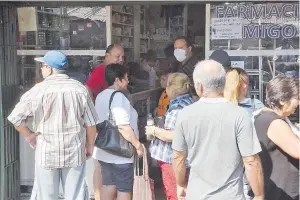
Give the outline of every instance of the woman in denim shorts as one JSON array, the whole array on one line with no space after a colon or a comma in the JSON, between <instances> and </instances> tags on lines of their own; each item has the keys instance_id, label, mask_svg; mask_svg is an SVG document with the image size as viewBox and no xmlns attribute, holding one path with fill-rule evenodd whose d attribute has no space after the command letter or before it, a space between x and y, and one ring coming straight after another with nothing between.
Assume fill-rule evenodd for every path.
<instances>
[{"instance_id":1,"label":"woman in denim shorts","mask_svg":"<svg viewBox=\"0 0 300 200\"><path fill-rule=\"evenodd\" d=\"M102 176L102 186L100 192L101 199L106 200L113 200L117 197L118 200L131 200L132 196L134 175L134 168L133 164L134 158L127 158L114 155L95 147L93 157L100 161ZM137 122L138 116L136 112L125 95L121 93L116 93L111 104L111 108L112 116L122 135L126 140L133 144L139 156L142 156L143 152L143 148L141 144L138 140L138 135L139 137ZM95 103L96 110L99 117L99 121L100 123L108 119L109 109L109 99L114 91L126 91L128 84L128 77L126 68L118 64L111 64L106 67L105 74L106 81L109 87L105 90L98 94Z\"/></svg>"}]
</instances>

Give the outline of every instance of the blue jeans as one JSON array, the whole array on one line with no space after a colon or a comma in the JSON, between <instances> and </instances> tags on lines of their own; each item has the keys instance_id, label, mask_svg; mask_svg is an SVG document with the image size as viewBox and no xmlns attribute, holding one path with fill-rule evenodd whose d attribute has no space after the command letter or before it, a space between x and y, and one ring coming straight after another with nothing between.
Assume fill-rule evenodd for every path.
<instances>
[{"instance_id":1,"label":"blue jeans","mask_svg":"<svg viewBox=\"0 0 300 200\"><path fill-rule=\"evenodd\" d=\"M88 194L87 187L85 181L85 164L75 168L67 168L49 169L45 169L39 166L35 165L35 177L33 189L31 196L31 200L57 200L59 196L59 186L61 181L64 193L64 198L67 200L88 200Z\"/></svg>"}]
</instances>

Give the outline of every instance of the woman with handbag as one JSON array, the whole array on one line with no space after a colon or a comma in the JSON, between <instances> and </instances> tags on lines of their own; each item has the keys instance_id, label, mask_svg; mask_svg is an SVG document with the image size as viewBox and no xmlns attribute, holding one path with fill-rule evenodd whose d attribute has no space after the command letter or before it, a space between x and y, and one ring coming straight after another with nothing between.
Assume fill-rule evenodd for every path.
<instances>
[{"instance_id":1,"label":"woman with handbag","mask_svg":"<svg viewBox=\"0 0 300 200\"><path fill-rule=\"evenodd\" d=\"M138 130L137 121L138 117L137 113L123 93L127 89L128 83L128 72L126 68L119 64L111 64L106 67L105 74L105 78L109 88L98 94L95 103L96 110L99 117L99 123L97 126L98 134L95 143L95 147L93 157L100 161L102 176L101 199L109 200L113 200L117 197L118 200L131 200L132 196L134 175L134 166L133 164L134 158L133 154L135 149L139 157L143 155L143 147L138 139ZM124 145L127 146L128 149L124 149Z\"/></svg>"},{"instance_id":2,"label":"woman with handbag","mask_svg":"<svg viewBox=\"0 0 300 200\"><path fill-rule=\"evenodd\" d=\"M155 139L151 141L150 149L151 157L157 160L162 172L162 176L165 193L168 200L177 200L177 187L174 172L171 165L172 159L172 155L173 151L171 146L172 144L173 132L178 114L183 108L193 103L192 95L190 94L190 90L189 86L190 84L188 76L182 73L173 73L168 76L166 91L170 101L169 107L165 115L165 119L164 128L160 128L155 126L146 126L146 134L149 135L155 136Z\"/></svg>"}]
</instances>

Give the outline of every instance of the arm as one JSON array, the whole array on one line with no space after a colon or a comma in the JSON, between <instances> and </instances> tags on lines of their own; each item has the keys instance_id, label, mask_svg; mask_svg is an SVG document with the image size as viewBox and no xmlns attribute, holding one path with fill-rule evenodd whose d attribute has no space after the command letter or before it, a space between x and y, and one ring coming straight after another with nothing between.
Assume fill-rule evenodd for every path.
<instances>
[{"instance_id":1,"label":"arm","mask_svg":"<svg viewBox=\"0 0 300 200\"><path fill-rule=\"evenodd\" d=\"M32 134L34 134L28 127L24 126L18 126L20 127L15 126L16 130L22 135L25 137L27 137L31 135Z\"/></svg>"},{"instance_id":2,"label":"arm","mask_svg":"<svg viewBox=\"0 0 300 200\"><path fill-rule=\"evenodd\" d=\"M173 150L173 159L172 164L176 180L177 185L181 187L186 187L186 177L186 153L183 151L179 151Z\"/></svg>"},{"instance_id":3,"label":"arm","mask_svg":"<svg viewBox=\"0 0 300 200\"><path fill-rule=\"evenodd\" d=\"M87 95L87 101L85 109L83 116L84 121L86 130L86 138L87 136L86 143L86 149L87 153L86 154L87 158L88 158L92 155L94 146L94 143L97 131L96 128L96 123L98 119L98 116L96 112L95 108L91 99L91 95L90 97L88 93Z\"/></svg>"},{"instance_id":4,"label":"arm","mask_svg":"<svg viewBox=\"0 0 300 200\"><path fill-rule=\"evenodd\" d=\"M167 142L172 142L173 138L173 130L175 129L177 117L181 110L180 109L176 109L169 112L166 115L165 121L164 128L164 129L156 127L153 126L153 130L149 131L149 134L151 134L160 139ZM150 127L149 129L151 129Z\"/></svg>"},{"instance_id":5,"label":"arm","mask_svg":"<svg viewBox=\"0 0 300 200\"><path fill-rule=\"evenodd\" d=\"M248 111L243 110L239 119L237 119L237 128L236 137L238 148L242 156L245 168L245 172L256 199L264 199L264 189L263 174L261 162L259 156L257 155L261 150L260 142L259 142L254 125L250 117L247 112Z\"/></svg>"},{"instance_id":6,"label":"arm","mask_svg":"<svg viewBox=\"0 0 300 200\"><path fill-rule=\"evenodd\" d=\"M88 145L92 145L93 147L95 139L96 135L97 132L96 127L95 125L87 127L86 127L87 143Z\"/></svg>"},{"instance_id":7,"label":"arm","mask_svg":"<svg viewBox=\"0 0 300 200\"><path fill-rule=\"evenodd\" d=\"M137 138L133 130L130 125L118 125L118 128L121 134L128 142L132 143L132 144L136 149L140 149L141 148L141 144Z\"/></svg>"},{"instance_id":8,"label":"arm","mask_svg":"<svg viewBox=\"0 0 300 200\"><path fill-rule=\"evenodd\" d=\"M251 156L245 157L244 156L243 161L245 168L245 173L251 187L256 198L260 198L263 199L264 197L264 181L263 172L262 168L261 161L258 155L253 155L255 156Z\"/></svg>"},{"instance_id":9,"label":"arm","mask_svg":"<svg viewBox=\"0 0 300 200\"><path fill-rule=\"evenodd\" d=\"M186 188L187 184L186 177L186 161L187 143L184 134L185 134L185 130L183 127L183 123L185 119L187 118L179 114L175 125L173 140L172 144L173 152L173 159L172 163L177 185L177 195L178 199L184 199L186 194Z\"/></svg>"},{"instance_id":10,"label":"arm","mask_svg":"<svg viewBox=\"0 0 300 200\"><path fill-rule=\"evenodd\" d=\"M33 100L30 98L31 94L31 90L30 90L22 96L20 101L15 107L11 113L8 117L8 119L14 126L19 133L23 135L26 141L34 148L36 145L36 137L37 135L32 132L28 127L26 123L28 117L32 117L33 114L32 107Z\"/></svg>"},{"instance_id":11,"label":"arm","mask_svg":"<svg viewBox=\"0 0 300 200\"><path fill-rule=\"evenodd\" d=\"M276 119L278 120L275 120L271 123L267 134L270 140L272 141L285 152L292 157L296 159L299 159L299 148L300 138L299 138L294 134L292 130L288 125L287 123L280 119Z\"/></svg>"},{"instance_id":12,"label":"arm","mask_svg":"<svg viewBox=\"0 0 300 200\"><path fill-rule=\"evenodd\" d=\"M146 135L152 135L158 138L163 141L168 142L172 142L173 138L173 134L171 130L168 130L164 129L154 126L146 126Z\"/></svg>"},{"instance_id":13,"label":"arm","mask_svg":"<svg viewBox=\"0 0 300 200\"><path fill-rule=\"evenodd\" d=\"M135 134L130 124L130 103L127 98L123 94L119 93L116 93L111 104L111 111L114 119L121 135L136 148L138 154L140 157L143 153L143 148L141 144Z\"/></svg>"},{"instance_id":14,"label":"arm","mask_svg":"<svg viewBox=\"0 0 300 200\"><path fill-rule=\"evenodd\" d=\"M18 126L20 127L15 126L16 130L21 134L23 135L25 139L29 144L32 148L35 148L36 144L36 140L37 134L34 134L28 127L24 126Z\"/></svg>"}]
</instances>

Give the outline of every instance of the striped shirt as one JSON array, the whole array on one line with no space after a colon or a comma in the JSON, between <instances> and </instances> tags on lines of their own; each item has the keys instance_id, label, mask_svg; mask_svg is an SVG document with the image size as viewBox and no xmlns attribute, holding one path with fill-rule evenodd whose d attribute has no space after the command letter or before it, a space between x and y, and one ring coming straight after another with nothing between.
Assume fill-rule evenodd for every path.
<instances>
[{"instance_id":1,"label":"striped shirt","mask_svg":"<svg viewBox=\"0 0 300 200\"><path fill-rule=\"evenodd\" d=\"M8 120L17 127L20 126L32 127L32 131L38 134L35 155L36 163L40 166L47 169L73 167L81 166L86 160L86 151L85 147L86 143L86 127L94 126L98 118L94 106L87 90L81 83L64 74L49 76L42 82L36 85L22 96L19 103L15 107L11 114L9 115Z\"/></svg>"},{"instance_id":2,"label":"striped shirt","mask_svg":"<svg viewBox=\"0 0 300 200\"><path fill-rule=\"evenodd\" d=\"M174 130L177 118L178 115L183 108L193 103L192 97L189 93L184 95L180 96L170 101L170 104L166 114L165 122L164 127L166 130L170 130L172 131ZM172 147L172 143L170 142L163 141L157 138L155 138L151 143L149 150L151 154L151 157L157 160L165 162L171 164L172 162L172 154L173 152Z\"/></svg>"}]
</instances>

